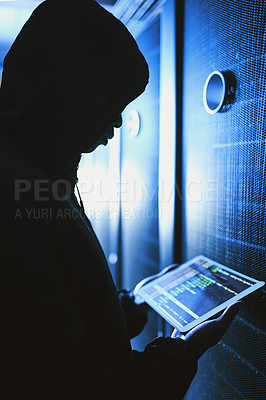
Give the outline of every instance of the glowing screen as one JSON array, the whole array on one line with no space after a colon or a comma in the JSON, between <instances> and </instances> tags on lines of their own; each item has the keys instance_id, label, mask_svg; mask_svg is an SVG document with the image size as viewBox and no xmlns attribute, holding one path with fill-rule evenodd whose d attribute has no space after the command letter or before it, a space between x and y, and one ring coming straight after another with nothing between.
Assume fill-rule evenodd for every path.
<instances>
[{"instance_id":1,"label":"glowing screen","mask_svg":"<svg viewBox=\"0 0 266 400\"><path fill-rule=\"evenodd\" d=\"M174 270L167 274L151 282L142 288L138 293L149 304L160 313L160 310L175 320L182 326L186 325L201 317L245 290L251 288L257 281L240 274L225 267L220 266L203 258L197 258L199 259Z\"/></svg>"}]
</instances>

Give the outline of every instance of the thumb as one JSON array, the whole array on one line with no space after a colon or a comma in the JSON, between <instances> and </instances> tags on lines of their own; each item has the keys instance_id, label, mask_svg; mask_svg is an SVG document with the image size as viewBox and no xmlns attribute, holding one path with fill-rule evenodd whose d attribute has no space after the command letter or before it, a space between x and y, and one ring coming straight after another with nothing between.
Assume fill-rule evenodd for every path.
<instances>
[{"instance_id":1,"label":"thumb","mask_svg":"<svg viewBox=\"0 0 266 400\"><path fill-rule=\"evenodd\" d=\"M234 303L226 308L226 309L223 313L218 319L218 321L219 321L225 325L229 325L233 320L238 312L242 306L243 305L242 301L238 301Z\"/></svg>"}]
</instances>

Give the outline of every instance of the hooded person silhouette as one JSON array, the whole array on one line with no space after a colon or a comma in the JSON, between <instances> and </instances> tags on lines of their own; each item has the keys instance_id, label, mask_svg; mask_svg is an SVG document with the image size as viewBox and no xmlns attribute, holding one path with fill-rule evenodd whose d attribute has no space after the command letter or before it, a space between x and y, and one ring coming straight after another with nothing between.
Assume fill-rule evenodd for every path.
<instances>
[{"instance_id":1,"label":"hooded person silhouette","mask_svg":"<svg viewBox=\"0 0 266 400\"><path fill-rule=\"evenodd\" d=\"M143 92L148 82L148 66L135 41L123 24L93 0L45 0L33 13L20 32L5 58L0 96L0 144L1 182L5 192L1 197L1 312L2 319L1 340L1 362L4 372L1 399L14 399L26 395L28 399L126 399L149 396L159 398L162 393L178 394L185 392L196 370L196 361L186 348L185 344L170 338L153 343L142 353L132 351L125 316L103 252L90 223L74 194L78 165L81 153L89 152L113 136L113 127L121 125L121 111L135 98ZM180 373L182 384L178 390L174 379ZM173 368L178 353L181 366Z\"/></svg>"},{"instance_id":2,"label":"hooded person silhouette","mask_svg":"<svg viewBox=\"0 0 266 400\"><path fill-rule=\"evenodd\" d=\"M89 221L74 194L76 175L81 153L89 152L113 136L113 127L121 125L121 113L127 104L143 92L148 81L148 66L135 41L123 24L93 0L45 0L33 13L20 32L5 59L0 96L0 142L1 184L4 189L1 195L1 258L0 301L1 331L0 336L2 381L0 385L1 399L17 399L25 396L33 400L80 399L159 399L165 396L183 397L196 371L197 359L185 339L157 338L140 353L131 349L126 319L102 249Z\"/></svg>"}]
</instances>

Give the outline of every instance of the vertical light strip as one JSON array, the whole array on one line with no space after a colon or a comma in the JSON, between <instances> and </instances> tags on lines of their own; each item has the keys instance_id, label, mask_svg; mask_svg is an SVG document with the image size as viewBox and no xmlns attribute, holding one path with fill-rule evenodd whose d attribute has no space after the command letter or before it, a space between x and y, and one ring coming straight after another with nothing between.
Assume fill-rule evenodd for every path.
<instances>
[{"instance_id":1,"label":"vertical light strip","mask_svg":"<svg viewBox=\"0 0 266 400\"><path fill-rule=\"evenodd\" d=\"M174 236L175 189L176 151L176 74L175 51L175 0L167 0L164 5L161 15L160 38L161 42L160 59L160 135L159 158L159 196L158 205L160 214L159 225L159 239L160 265L161 269L173 262Z\"/></svg>"},{"instance_id":2,"label":"vertical light strip","mask_svg":"<svg viewBox=\"0 0 266 400\"><path fill-rule=\"evenodd\" d=\"M121 181L120 172L120 157L121 135L121 129L115 129L115 134L113 139L108 143L109 149L109 178L111 186L110 187L110 198L108 206L109 208L108 212L109 220L109 253L108 257L110 268L113 274L113 277L118 285L119 282L119 273L118 269L119 261L118 259L119 255L119 238L120 202L120 185L121 187L120 179Z\"/></svg>"}]
</instances>

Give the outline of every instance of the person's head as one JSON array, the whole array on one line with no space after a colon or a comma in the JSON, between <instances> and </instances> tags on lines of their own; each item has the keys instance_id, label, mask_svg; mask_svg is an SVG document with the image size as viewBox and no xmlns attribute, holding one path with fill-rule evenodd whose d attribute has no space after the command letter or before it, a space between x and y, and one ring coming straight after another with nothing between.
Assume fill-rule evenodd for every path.
<instances>
[{"instance_id":1,"label":"person's head","mask_svg":"<svg viewBox=\"0 0 266 400\"><path fill-rule=\"evenodd\" d=\"M83 151L86 152L91 152L95 150L98 146L102 144L106 146L108 144L108 140L113 138L114 134L114 128L120 128L122 125L122 118L121 113L114 118L108 128L102 135L98 137L98 139L88 146L86 150ZM89 139L88 137L88 141L89 143ZM100 133L99 131L98 134Z\"/></svg>"},{"instance_id":2,"label":"person's head","mask_svg":"<svg viewBox=\"0 0 266 400\"><path fill-rule=\"evenodd\" d=\"M38 7L24 26L5 58L2 84L0 92L0 126L8 135L28 144L33 150L49 152L53 155L62 149L69 149L78 153L89 152L112 136L113 128L121 125L121 114L126 105L143 92L148 81L148 66L135 41L123 24L93 0L46 0Z\"/></svg>"}]
</instances>

